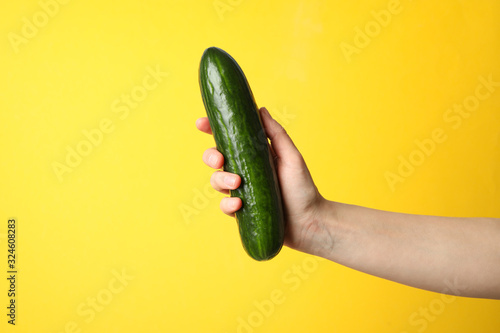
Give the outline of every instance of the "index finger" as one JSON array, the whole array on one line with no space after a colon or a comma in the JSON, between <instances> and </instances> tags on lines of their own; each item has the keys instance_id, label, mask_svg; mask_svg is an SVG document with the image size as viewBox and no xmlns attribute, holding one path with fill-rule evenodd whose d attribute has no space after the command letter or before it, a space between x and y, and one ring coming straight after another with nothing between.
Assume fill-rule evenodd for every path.
<instances>
[{"instance_id":1,"label":"index finger","mask_svg":"<svg viewBox=\"0 0 500 333\"><path fill-rule=\"evenodd\" d=\"M208 134L212 134L212 131L209 124L208 117L202 117L196 120L196 127L201 131Z\"/></svg>"}]
</instances>

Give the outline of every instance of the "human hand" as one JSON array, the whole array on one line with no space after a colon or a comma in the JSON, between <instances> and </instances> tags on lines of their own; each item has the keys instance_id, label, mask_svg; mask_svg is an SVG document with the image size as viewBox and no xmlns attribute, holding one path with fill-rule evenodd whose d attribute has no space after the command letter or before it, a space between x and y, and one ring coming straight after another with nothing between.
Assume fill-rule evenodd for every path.
<instances>
[{"instance_id":1,"label":"human hand","mask_svg":"<svg viewBox=\"0 0 500 333\"><path fill-rule=\"evenodd\" d=\"M282 126L272 118L266 108L260 108L260 113L264 129L271 142L270 149L275 165L279 181L285 217L285 245L300 251L311 253L317 253L323 242L318 242L318 234L325 235L322 224L321 213L325 200L318 191L302 156ZM210 181L213 188L221 193L229 194L229 190L233 190L239 187L241 183L240 176L224 171L218 170L213 173ZM215 148L208 148L203 155L203 162L214 169L222 169L224 162L224 156ZM236 197L226 197L221 200L220 207L225 214L231 216L242 207L241 199ZM212 134L207 117L197 119L196 126L199 130L208 134Z\"/></svg>"}]
</instances>

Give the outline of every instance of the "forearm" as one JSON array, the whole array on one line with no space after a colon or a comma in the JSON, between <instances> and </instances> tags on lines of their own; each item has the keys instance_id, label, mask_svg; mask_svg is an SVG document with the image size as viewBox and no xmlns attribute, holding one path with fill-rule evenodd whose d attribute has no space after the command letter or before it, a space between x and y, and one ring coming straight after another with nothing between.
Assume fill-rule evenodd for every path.
<instances>
[{"instance_id":1,"label":"forearm","mask_svg":"<svg viewBox=\"0 0 500 333\"><path fill-rule=\"evenodd\" d=\"M346 266L366 273L414 287L445 293L471 297L500 298L500 220L487 218L457 218L415 215L389 212L333 202L324 200L317 222L320 226L313 237L322 242L322 246L311 248L312 253Z\"/></svg>"}]
</instances>

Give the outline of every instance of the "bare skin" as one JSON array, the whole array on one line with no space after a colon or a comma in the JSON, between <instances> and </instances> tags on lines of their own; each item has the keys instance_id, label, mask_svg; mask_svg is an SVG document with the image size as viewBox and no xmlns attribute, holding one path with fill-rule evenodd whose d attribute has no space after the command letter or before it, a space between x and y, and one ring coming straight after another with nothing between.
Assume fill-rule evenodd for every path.
<instances>
[{"instance_id":1,"label":"bare skin","mask_svg":"<svg viewBox=\"0 0 500 333\"><path fill-rule=\"evenodd\" d=\"M271 142L271 149L279 179L286 221L285 245L293 249L325 258L356 270L403 284L427 290L460 296L482 298L500 299L500 219L490 218L463 218L417 215L389 212L335 202L325 199L318 191L302 156L282 126L272 118L266 109L262 108L260 112L265 131ZM230 190L238 188L242 180L238 175L218 170L211 176L211 184L214 189L228 195ZM214 148L208 148L203 155L203 162L215 169L221 169L225 158ZM224 197L219 206L225 214L232 216L243 205L239 198ZM196 126L201 131L212 135L207 117L197 119Z\"/></svg>"}]
</instances>

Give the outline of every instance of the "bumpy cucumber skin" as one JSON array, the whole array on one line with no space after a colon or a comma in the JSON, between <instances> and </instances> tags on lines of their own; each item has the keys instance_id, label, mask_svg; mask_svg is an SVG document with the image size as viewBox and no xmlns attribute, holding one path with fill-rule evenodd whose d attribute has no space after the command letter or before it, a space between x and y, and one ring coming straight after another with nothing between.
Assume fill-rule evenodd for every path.
<instances>
[{"instance_id":1,"label":"bumpy cucumber skin","mask_svg":"<svg viewBox=\"0 0 500 333\"><path fill-rule=\"evenodd\" d=\"M249 256L258 261L268 260L277 255L283 246L284 238L284 217L278 180L268 143L251 89L242 70L233 58L227 52L215 47L211 47L205 50L201 59L199 70L199 80L202 97L217 148L224 157L224 170L239 175L242 181L238 189L230 191L231 197L240 197L243 204L241 209L235 213L243 246Z\"/></svg>"}]
</instances>

